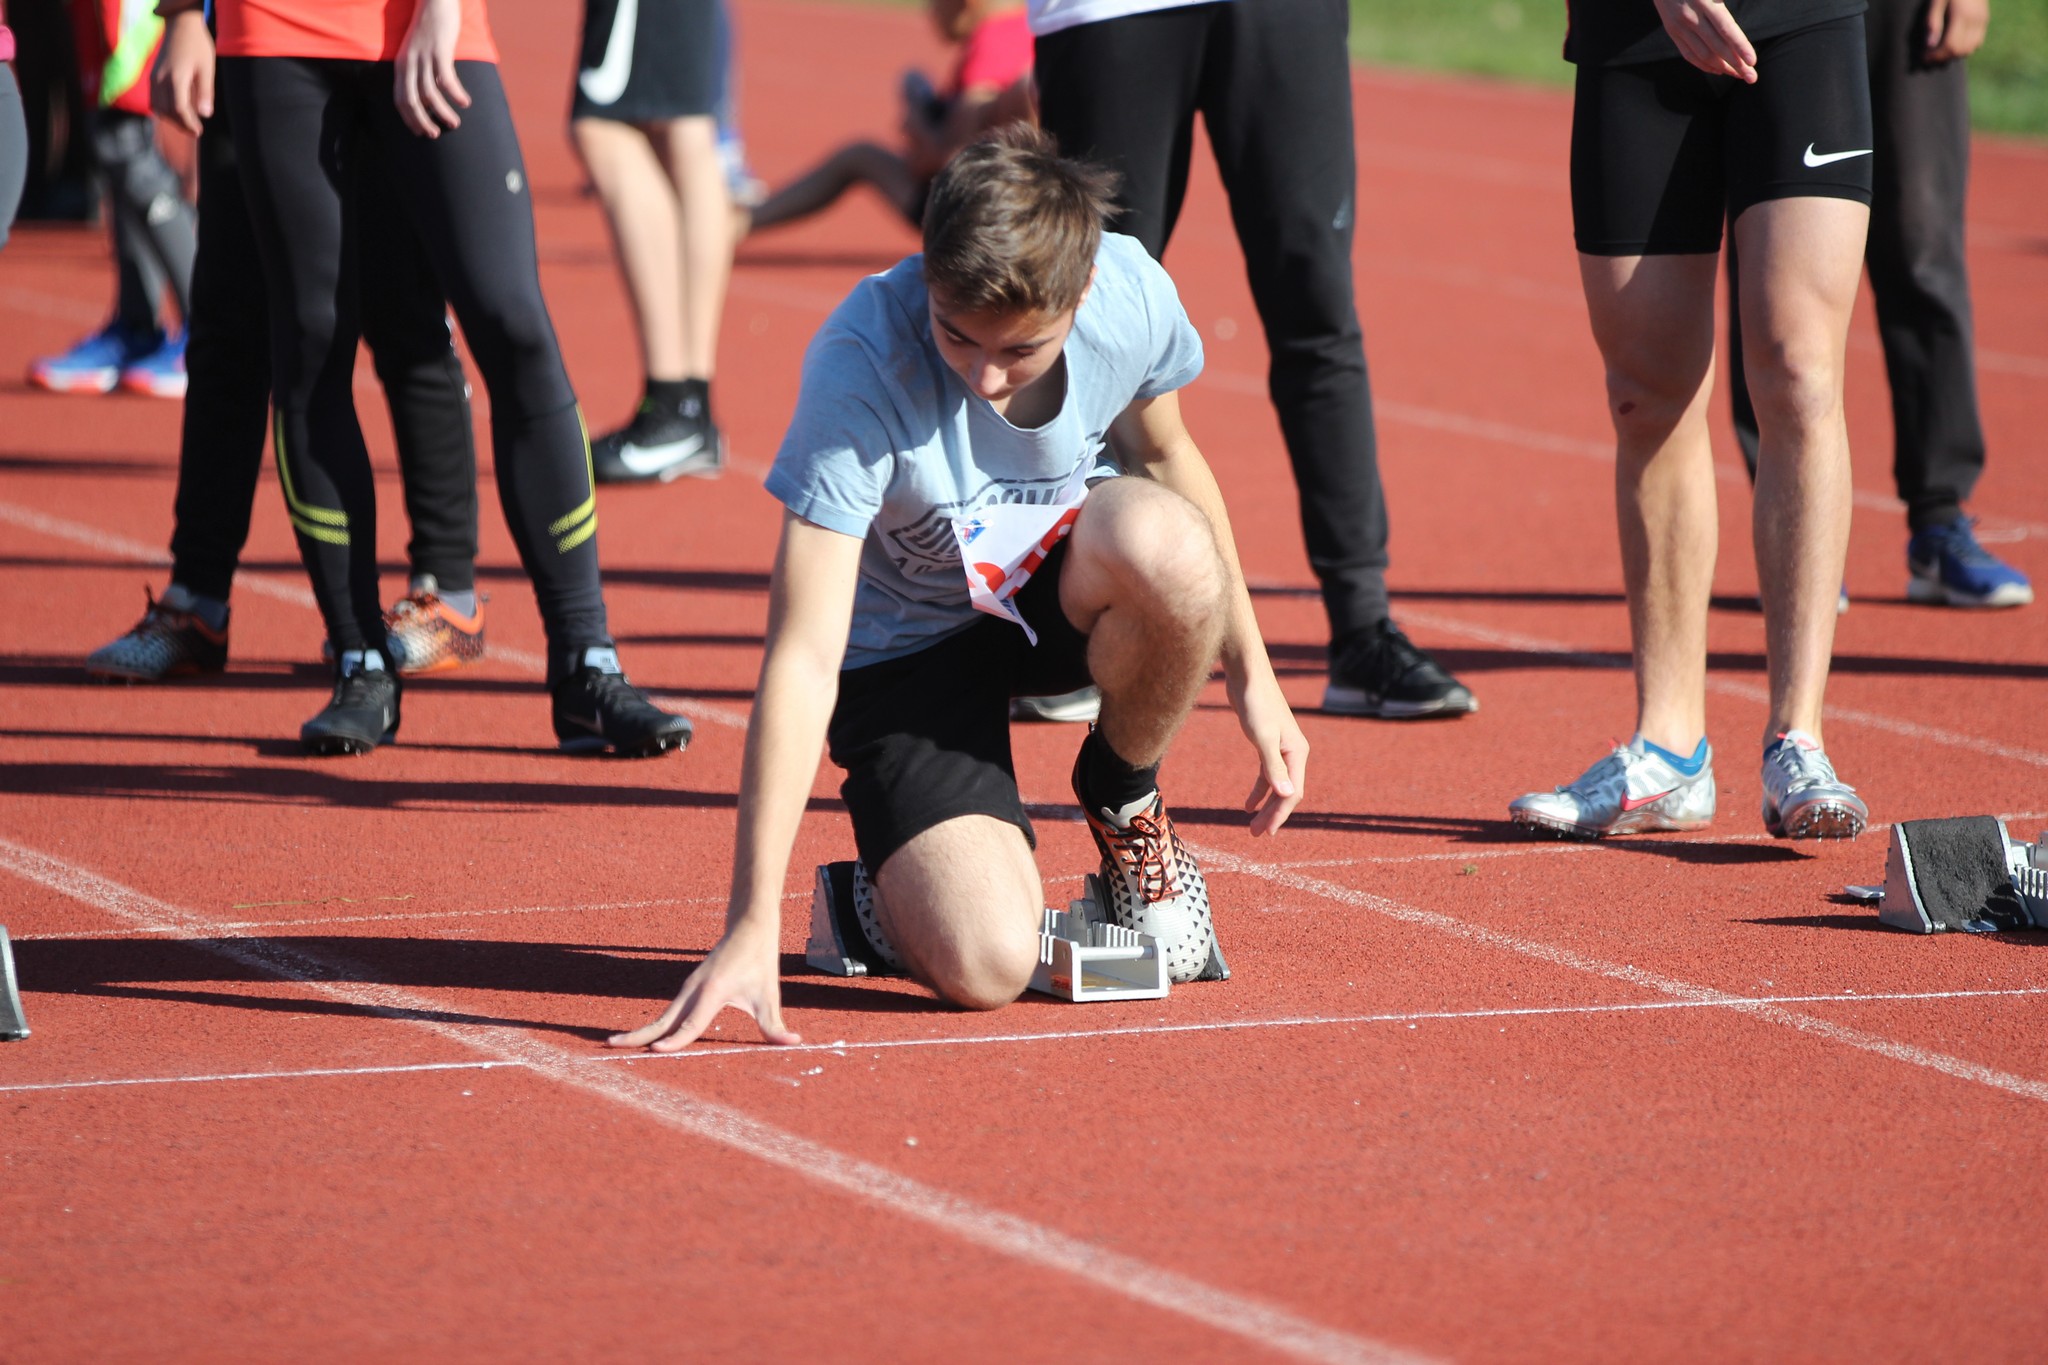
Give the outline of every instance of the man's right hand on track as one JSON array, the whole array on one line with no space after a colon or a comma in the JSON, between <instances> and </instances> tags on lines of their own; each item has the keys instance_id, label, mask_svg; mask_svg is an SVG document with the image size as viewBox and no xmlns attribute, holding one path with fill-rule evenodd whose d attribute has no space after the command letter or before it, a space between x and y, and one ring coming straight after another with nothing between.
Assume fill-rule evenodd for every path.
<instances>
[{"instance_id":1,"label":"man's right hand on track","mask_svg":"<svg viewBox=\"0 0 2048 1365\"><path fill-rule=\"evenodd\" d=\"M801 1042L800 1035L784 1026L780 1012L779 979L779 927L744 918L731 926L720 942L688 978L674 1001L656 1020L635 1031L611 1036L606 1043L616 1048L647 1048L656 1052L676 1052L703 1036L717 1014L729 1005L753 1016L767 1042L787 1045Z\"/></svg>"}]
</instances>

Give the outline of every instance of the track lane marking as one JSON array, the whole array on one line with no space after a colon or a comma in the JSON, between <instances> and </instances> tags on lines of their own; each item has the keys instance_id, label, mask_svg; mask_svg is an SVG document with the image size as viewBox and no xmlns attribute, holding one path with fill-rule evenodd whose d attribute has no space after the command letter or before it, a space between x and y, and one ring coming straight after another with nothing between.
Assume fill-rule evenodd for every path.
<instances>
[{"instance_id":1,"label":"track lane marking","mask_svg":"<svg viewBox=\"0 0 2048 1365\"><path fill-rule=\"evenodd\" d=\"M1268 1301L1238 1294L957 1195L771 1125L735 1108L633 1075L630 1068L586 1066L588 1053L571 1052L513 1028L456 1023L423 1015L447 1011L444 1003L405 989L336 980L351 970L346 964L255 939L209 941L207 951L371 1013L409 1023L501 1063L520 1063L548 1079L622 1105L681 1133L722 1145L890 1212L917 1220L982 1248L1074 1277L1088 1286L1196 1321L1255 1345L1329 1365L1407 1365L1427 1358L1319 1323ZM207 929L209 919L37 850L0 837L0 868L122 918Z\"/></svg>"},{"instance_id":2,"label":"track lane marking","mask_svg":"<svg viewBox=\"0 0 2048 1365\"><path fill-rule=\"evenodd\" d=\"M2048 1081L2036 1080L1792 1011L1767 1001L1757 1001L1626 964L1614 963L1569 949L1526 938L1222 851L1190 845L1206 869L1244 875L1388 918L1575 971L1624 982L1672 999L1719 1004L1762 1020L1838 1044L2043 1103L2048 1103Z\"/></svg>"},{"instance_id":3,"label":"track lane marking","mask_svg":"<svg viewBox=\"0 0 2048 1365\"><path fill-rule=\"evenodd\" d=\"M609 1053L579 1058L579 1065L685 1062L695 1059L734 1057L765 1059L814 1053L843 1055L906 1049L944 1049L1255 1030L1352 1026L1388 1023L1450 1022L1735 1008L1739 1005L1899 1003L2048 995L2048 986L1923 992L1736 997L1726 1000L1655 1000L1586 1005L1511 1007L1330 1016L1300 1016L935 1038L848 1040L777 1047L760 1044L700 1047L673 1054ZM138 1077L99 1077L73 1080L0 1084L0 1093L58 1091L144 1085L193 1084L384 1075L524 1067L522 1061L481 1059L473 1061L417 1063Z\"/></svg>"}]
</instances>

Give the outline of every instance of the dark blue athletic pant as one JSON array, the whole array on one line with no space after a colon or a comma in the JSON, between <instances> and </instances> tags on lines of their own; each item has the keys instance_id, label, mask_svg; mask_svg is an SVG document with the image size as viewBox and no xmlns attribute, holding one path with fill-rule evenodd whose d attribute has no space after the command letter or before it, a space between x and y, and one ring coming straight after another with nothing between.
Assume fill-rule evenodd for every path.
<instances>
[{"instance_id":1,"label":"dark blue athletic pant","mask_svg":"<svg viewBox=\"0 0 2048 1365\"><path fill-rule=\"evenodd\" d=\"M422 240L490 394L495 470L503 509L536 594L557 676L584 647L609 644L598 570L595 497L584 430L539 287L533 220L524 164L495 64L459 61L457 71L473 101L458 127L429 140L405 129L393 104L391 63L269 57L222 59L219 78L233 121L247 201L270 293L274 440L288 508L333 643L339 651L382 643L375 540L375 496L351 389L359 310L360 244L365 214L404 214ZM374 194L362 167L364 144L373 143L390 188Z\"/></svg>"}]
</instances>

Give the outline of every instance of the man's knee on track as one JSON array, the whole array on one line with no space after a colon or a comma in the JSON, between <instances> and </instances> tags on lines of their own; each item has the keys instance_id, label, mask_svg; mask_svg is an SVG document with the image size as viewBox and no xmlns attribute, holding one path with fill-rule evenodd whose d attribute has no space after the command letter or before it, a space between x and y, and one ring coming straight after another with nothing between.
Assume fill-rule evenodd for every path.
<instances>
[{"instance_id":1,"label":"man's knee on track","mask_svg":"<svg viewBox=\"0 0 2048 1365\"><path fill-rule=\"evenodd\" d=\"M1038 960L1038 935L1015 932L985 934L928 947L919 964L928 985L944 1000L962 1009L981 1011L999 1009L1017 1000L1028 986Z\"/></svg>"}]
</instances>

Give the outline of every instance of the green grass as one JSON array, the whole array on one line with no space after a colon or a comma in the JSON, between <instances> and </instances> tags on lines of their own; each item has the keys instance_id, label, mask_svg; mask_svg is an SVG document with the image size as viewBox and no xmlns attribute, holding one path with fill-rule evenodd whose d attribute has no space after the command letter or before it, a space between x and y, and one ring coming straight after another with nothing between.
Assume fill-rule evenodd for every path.
<instances>
[{"instance_id":1,"label":"green grass","mask_svg":"<svg viewBox=\"0 0 2048 1365\"><path fill-rule=\"evenodd\" d=\"M1456 71L1550 84L1569 84L1572 69L1560 57L1565 14L1563 0L1352 0L1352 52L1357 59L1381 64ZM1993 0L1991 26L1985 46L1970 60L1973 118L1979 130L2048 137L2048 0Z\"/></svg>"}]
</instances>

